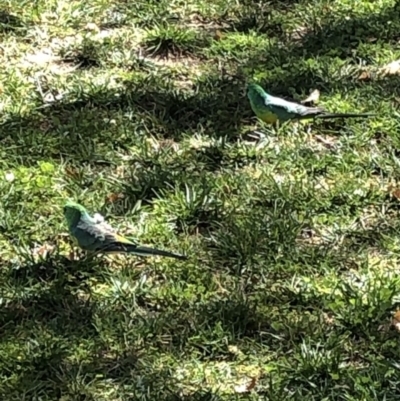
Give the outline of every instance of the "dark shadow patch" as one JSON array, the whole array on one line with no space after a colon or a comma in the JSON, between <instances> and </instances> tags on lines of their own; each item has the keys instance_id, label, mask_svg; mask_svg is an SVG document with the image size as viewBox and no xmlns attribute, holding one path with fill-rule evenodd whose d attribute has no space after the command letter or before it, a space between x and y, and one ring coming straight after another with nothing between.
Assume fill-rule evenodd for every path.
<instances>
[{"instance_id":1,"label":"dark shadow patch","mask_svg":"<svg viewBox=\"0 0 400 401\"><path fill-rule=\"evenodd\" d=\"M89 40L84 40L81 45L77 47L65 48L60 50L59 54L65 63L70 63L76 66L76 69L84 70L86 69L97 68L101 66L100 60L102 56L101 51L104 44L98 44L94 43Z\"/></svg>"},{"instance_id":2,"label":"dark shadow patch","mask_svg":"<svg viewBox=\"0 0 400 401\"><path fill-rule=\"evenodd\" d=\"M124 93L100 90L95 93L81 95L81 99L69 103L65 101L54 103L36 111L26 117L12 116L0 126L0 142L3 147L13 149L16 158L19 156L22 163L45 158L54 158L58 160L60 156L82 162L89 162L95 164L99 161L110 163L108 148L99 147L99 143L109 143L110 132L116 131L113 141L114 149L125 149L129 144L136 143L137 134L133 135L129 130L131 126L148 131L158 138L172 139L179 142L184 134L201 126L207 135L214 137L224 137L234 141L241 124L241 116L239 104L232 92L238 93L241 88L228 80L223 79L219 80L214 77L204 83L199 83L197 89L200 94L191 94L174 90L160 92L155 83L127 83ZM133 111L133 120L126 120L126 125L115 127L110 123L114 112ZM220 90L210 90L214 84ZM204 88L206 93L201 94ZM224 108L218 108L222 104Z\"/></svg>"},{"instance_id":3,"label":"dark shadow patch","mask_svg":"<svg viewBox=\"0 0 400 401\"><path fill-rule=\"evenodd\" d=\"M179 59L181 57L190 57L198 54L198 50L207 45L207 37L202 35L200 36L191 36L187 38L176 39L174 31L170 34L161 35L158 37L155 35L147 39L141 44L145 54L154 57L158 57L162 59Z\"/></svg>"},{"instance_id":4,"label":"dark shadow patch","mask_svg":"<svg viewBox=\"0 0 400 401\"><path fill-rule=\"evenodd\" d=\"M212 232L216 222L221 219L221 215L219 210L217 209L206 210L202 207L199 207L181 217L180 215L177 219L175 233L178 234L187 233L190 235L198 234L203 235L208 235Z\"/></svg>"},{"instance_id":5,"label":"dark shadow patch","mask_svg":"<svg viewBox=\"0 0 400 401\"><path fill-rule=\"evenodd\" d=\"M27 30L27 26L18 16L11 14L4 10L0 10L0 32L5 34L12 33L21 36L25 35Z\"/></svg>"}]
</instances>

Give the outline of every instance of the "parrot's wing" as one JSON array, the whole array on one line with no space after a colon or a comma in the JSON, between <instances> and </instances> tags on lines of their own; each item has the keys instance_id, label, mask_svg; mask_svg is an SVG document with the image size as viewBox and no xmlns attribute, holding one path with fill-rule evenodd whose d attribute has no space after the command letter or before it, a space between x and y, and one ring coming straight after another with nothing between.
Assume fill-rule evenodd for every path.
<instances>
[{"instance_id":1,"label":"parrot's wing","mask_svg":"<svg viewBox=\"0 0 400 401\"><path fill-rule=\"evenodd\" d=\"M299 113L298 108L296 104L277 97L270 96L266 102L267 107L269 107L273 113L277 115L281 119L290 119L296 117Z\"/></svg>"},{"instance_id":2,"label":"parrot's wing","mask_svg":"<svg viewBox=\"0 0 400 401\"><path fill-rule=\"evenodd\" d=\"M92 250L97 250L107 244L116 241L116 237L117 235L114 229L102 219L86 218L81 218L74 231L74 234L77 239L80 246L85 249Z\"/></svg>"},{"instance_id":3,"label":"parrot's wing","mask_svg":"<svg viewBox=\"0 0 400 401\"><path fill-rule=\"evenodd\" d=\"M90 216L85 218L81 218L74 231L74 234L77 239L80 246L84 249L96 252L114 253L127 252L136 254L142 256L152 256L156 255L161 256L173 257L177 259L186 260L186 256L152 248L141 246L132 240L117 234L115 230L108 224L104 220L97 217L92 219Z\"/></svg>"},{"instance_id":4,"label":"parrot's wing","mask_svg":"<svg viewBox=\"0 0 400 401\"><path fill-rule=\"evenodd\" d=\"M294 117L298 116L299 117L309 115L315 115L320 114L324 111L322 108L314 107L308 107L301 104L296 103L287 101L281 98L275 97L270 96L270 98L267 105L279 116L279 115L287 117Z\"/></svg>"},{"instance_id":5,"label":"parrot's wing","mask_svg":"<svg viewBox=\"0 0 400 401\"><path fill-rule=\"evenodd\" d=\"M86 239L89 243L90 240L90 248L93 250L107 250L107 248L113 248L116 244L123 247L124 245L131 246L139 246L135 242L122 236L117 234L116 230L107 223L103 219L95 218L97 219L85 220L81 220L77 227L79 229L86 233Z\"/></svg>"}]
</instances>

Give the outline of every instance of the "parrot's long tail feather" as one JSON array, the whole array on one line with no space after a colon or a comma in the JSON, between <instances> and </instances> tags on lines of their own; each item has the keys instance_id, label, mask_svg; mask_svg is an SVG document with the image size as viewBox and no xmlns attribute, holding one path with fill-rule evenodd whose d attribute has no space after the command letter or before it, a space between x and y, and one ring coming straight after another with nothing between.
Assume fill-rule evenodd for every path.
<instances>
[{"instance_id":1,"label":"parrot's long tail feather","mask_svg":"<svg viewBox=\"0 0 400 401\"><path fill-rule=\"evenodd\" d=\"M148 247L141 246L137 246L133 244L112 243L103 249L103 252L108 253L130 253L135 254L139 256L161 256L175 258L181 260L187 260L187 256L161 250Z\"/></svg>"},{"instance_id":2,"label":"parrot's long tail feather","mask_svg":"<svg viewBox=\"0 0 400 401\"><path fill-rule=\"evenodd\" d=\"M363 113L359 114L355 113L328 113L324 114L320 114L315 116L315 118L321 119L340 118L351 118L353 117L358 118L356 117L364 118L373 116L377 116L376 115L375 113Z\"/></svg>"}]
</instances>

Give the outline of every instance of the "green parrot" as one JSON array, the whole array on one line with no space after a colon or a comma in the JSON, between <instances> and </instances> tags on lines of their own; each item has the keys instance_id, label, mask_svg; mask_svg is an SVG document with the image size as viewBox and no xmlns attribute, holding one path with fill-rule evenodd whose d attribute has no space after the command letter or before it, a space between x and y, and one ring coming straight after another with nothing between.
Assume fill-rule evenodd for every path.
<instances>
[{"instance_id":1,"label":"green parrot","mask_svg":"<svg viewBox=\"0 0 400 401\"><path fill-rule=\"evenodd\" d=\"M96 213L93 217L89 215L88 211L81 205L72 201L67 201L63 209L64 213L70 233L76 240L79 246L84 250L89 251L107 253L131 253L142 256L150 256L154 255L170 257L182 260L187 260L186 256L152 248L140 246L132 241L117 234L113 228L105 222L101 215Z\"/></svg>"},{"instance_id":2,"label":"green parrot","mask_svg":"<svg viewBox=\"0 0 400 401\"><path fill-rule=\"evenodd\" d=\"M272 96L265 92L261 86L252 83L247 86L247 95L250 101L251 107L257 117L266 123L270 124L274 124L278 121L285 122L291 120L300 120L312 118L324 118L322 119L334 118L365 117L374 116L375 114L366 113L362 114L348 113L328 113L323 109L319 107L309 107Z\"/></svg>"}]
</instances>

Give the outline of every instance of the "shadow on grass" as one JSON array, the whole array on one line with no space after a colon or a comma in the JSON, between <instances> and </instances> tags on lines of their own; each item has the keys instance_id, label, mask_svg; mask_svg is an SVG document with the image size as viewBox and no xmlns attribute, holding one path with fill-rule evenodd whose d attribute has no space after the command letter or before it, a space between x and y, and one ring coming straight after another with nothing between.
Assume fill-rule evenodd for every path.
<instances>
[{"instance_id":1,"label":"shadow on grass","mask_svg":"<svg viewBox=\"0 0 400 401\"><path fill-rule=\"evenodd\" d=\"M247 101L243 94L244 81L231 82L229 78L211 77L204 86L218 88L203 95L199 84L199 94L188 94L181 92L158 92L156 88L149 87L142 91L133 88L117 98L113 92L90 95L87 99L65 104L56 104L25 118L13 117L0 126L0 142L3 148L8 150L23 163L29 164L47 158L72 160L78 163L88 162L94 165L112 164L110 157L110 148L123 151L134 145L149 133L159 139L168 139L178 142L185 136L201 133L216 139L222 139L235 144L241 133L241 127L244 121L248 121L253 116ZM289 87L305 90L321 86L328 90L340 90L344 83L315 76L312 71L293 68L293 71L279 72L266 85L275 95L286 95ZM384 98L391 94L395 95L393 88L400 78L383 79L378 82L364 83L355 82L351 79L345 79L349 87L370 87L377 98ZM217 148L213 154L199 155L205 170L214 171L220 169L224 159ZM112 121L116 114L122 117L115 126ZM127 113L131 113L134 119L128 119L123 116ZM342 123L337 120L334 126L339 129ZM107 147L99 145L108 143Z\"/></svg>"},{"instance_id":2,"label":"shadow on grass","mask_svg":"<svg viewBox=\"0 0 400 401\"><path fill-rule=\"evenodd\" d=\"M394 5L385 7L382 11L358 16L351 15L346 18L341 14L333 13L328 5L321 14L314 15L308 10L303 10L302 22L311 27L297 38L287 34L281 25L281 18L271 18L271 13L279 9L283 11L296 7L299 2L295 1L276 1L264 3L248 0L241 1L245 11L239 18L230 22L231 27L227 29L242 32L253 30L262 33L269 33L274 37L286 39L284 48L287 55L293 55L297 57L310 57L330 53L331 49L340 52L335 56L353 57L352 49L361 43L371 44L380 41L396 44L400 36L399 32L400 4L397 0Z\"/></svg>"},{"instance_id":3,"label":"shadow on grass","mask_svg":"<svg viewBox=\"0 0 400 401\"><path fill-rule=\"evenodd\" d=\"M236 65L238 75L235 80L229 76L211 75L205 80L196 84L194 94L172 89L160 91L159 82L126 82L124 93L118 95L113 91L104 91L88 95L83 99L68 103L54 104L25 117L11 116L0 128L0 141L3 147L12 149L23 161L49 157L59 158L60 156L94 163L105 156L105 150L99 150L98 143L113 139L113 147L122 149L132 143L137 135L145 135L147 131L159 138L181 140L183 136L200 132L215 138L223 137L236 142L244 121L252 116L244 91L248 68L272 70L271 77L264 83L275 95L288 95L287 89L306 91L317 86L329 90L340 91L345 84L347 88L370 87L374 95L383 99L395 94L394 89L399 77L370 82L360 82L348 76L332 79L323 74L317 74L304 63L305 59L330 53L333 48L338 51L337 56L356 60L359 56L352 51L361 43L369 43L379 32L382 39L381 25L385 21L390 21L400 14L399 5L380 14L360 19L353 19L323 24L317 32L309 32L297 43L288 42L284 48L280 45L267 49L272 58L267 59L265 53L251 55L250 59ZM132 113L130 120L123 118L122 126L113 128L110 122L115 113ZM397 40L399 30L392 28L397 24L385 24L388 28L382 32L387 40ZM289 54L291 69L276 70L277 65L287 63ZM364 34L357 36L361 29Z\"/></svg>"},{"instance_id":4,"label":"shadow on grass","mask_svg":"<svg viewBox=\"0 0 400 401\"><path fill-rule=\"evenodd\" d=\"M336 326L329 327L323 319L323 313L328 312L330 300L323 293L312 295L295 290L287 284L294 273L303 274L309 269L310 274L323 276L322 266L329 264L330 269L343 269L343 263L353 258L364 248L372 246L380 248L379 236L395 234L400 228L398 224L370 227L362 236L351 232L341 246L332 249L326 245L296 244L296 237L301 227L289 218L294 211L288 209L284 215L278 210L281 220L265 240L264 248L260 243L260 254L237 275L222 268L227 249L222 249L219 258L214 252L204 264L209 269L203 273L203 283L210 273L218 272L233 277L235 285L226 292L204 302L189 301L177 295L159 299L157 309L145 293L136 293L134 305L130 296L117 298L103 305L96 304L89 298L79 296L79 291L90 295L90 283L105 281L99 267L56 259L9 273L8 286L15 289L31 288L32 294L3 308L0 317L0 325L3 342L14 342L28 348L22 361L7 359L3 366L3 377L11 378L13 370L21 371L17 381L3 385L3 390L13 394L48 394L58 398L67 394L78 399L91 399L92 387L105 378L122 393L133 398L145 393L152 399L171 400L219 399L217 394L199 393L184 397L175 389L180 386L174 375L174 358L195 353L198 361L231 361L233 357L225 344L240 344L243 350L254 340L285 354L312 336L314 340L327 341L334 331L346 330L347 336L354 336L354 348L379 357L383 352L387 358L395 358L397 353L389 347L371 350L370 339L371 334L383 342L391 341L392 335L378 330L383 318L393 307L390 294L375 305L365 305L368 311L360 309L342 317L343 328ZM288 240L281 258L275 258L279 253L277 232ZM157 361L161 355L170 355L172 366L161 368ZM339 363L345 357L341 345L334 346ZM75 352L84 344L87 354L80 356ZM311 360L309 370L318 371ZM171 280L179 282L179 271ZM348 295L350 300L358 294L354 291ZM254 234L264 239L257 228ZM329 386L333 386L335 381L329 377ZM238 238L242 238L240 231L235 233ZM222 244L228 249L233 244ZM136 313L139 307L144 315Z\"/></svg>"},{"instance_id":5,"label":"shadow on grass","mask_svg":"<svg viewBox=\"0 0 400 401\"><path fill-rule=\"evenodd\" d=\"M133 143L138 136L142 136L149 132L155 137L180 141L185 133L201 132L214 137L224 136L235 139L241 123L241 117L237 94L244 89L224 79L211 78L204 86L219 88L202 93L202 84L198 85L199 94L187 94L175 91L161 92L154 86L143 86L139 83L129 83L124 94L116 96L115 92L89 94L86 99L63 104L53 104L25 118L11 117L0 128L0 141L4 148L8 147L21 157L23 163L25 155L30 157L24 161L30 161L40 158L53 157L57 159L62 156L81 161L96 161L96 155L102 156L96 146L97 142L111 140L114 148L123 148ZM124 119L123 126L113 127L110 121L113 117L113 113L128 113L132 113L132 120Z\"/></svg>"},{"instance_id":6,"label":"shadow on grass","mask_svg":"<svg viewBox=\"0 0 400 401\"><path fill-rule=\"evenodd\" d=\"M368 17L344 19L323 21L317 31L306 33L301 40L295 42L288 40L283 48L280 44L268 49L269 61L265 53L250 55L250 59L235 64L241 78L233 80L228 76L209 76L204 82L196 84L194 94L176 90L160 91L157 83L126 82L126 91L117 97L115 91L105 91L91 94L82 99L69 103L51 105L24 118L12 116L0 128L0 141L4 147L10 146L22 158L28 156L32 159L38 158L67 156L81 160L96 161L96 153L100 156L96 144L98 140L106 141L115 130L109 122L115 112L133 112L133 124L127 124L127 129L143 129L158 137L180 140L185 133L201 132L214 137L226 137L233 141L237 139L243 121L252 115L243 90L248 68L261 68L273 71L279 64L283 65L290 59L290 69L274 72L266 84L276 95L287 94L287 88L306 90L320 85L326 90L340 90L345 83L348 87L365 85L374 87L375 92L383 98L394 93L394 80L384 80L379 82L363 83L339 79L333 80L320 76L305 66L302 60L330 53L334 49L336 57L354 59L355 65L362 56L354 53L360 43L370 43L373 38L388 41L397 41L399 36L400 7L398 3L393 7ZM113 138L114 146L123 148L124 144L116 134ZM255 23L248 28L256 28ZM254 6L253 2L249 2L249 6ZM283 5L287 2L276 2ZM132 137L137 133L131 132Z\"/></svg>"},{"instance_id":7,"label":"shadow on grass","mask_svg":"<svg viewBox=\"0 0 400 401\"><path fill-rule=\"evenodd\" d=\"M0 9L0 34L6 34L11 33L15 35L22 36L26 35L27 28L25 24L19 17L8 12Z\"/></svg>"},{"instance_id":8,"label":"shadow on grass","mask_svg":"<svg viewBox=\"0 0 400 401\"><path fill-rule=\"evenodd\" d=\"M27 395L41 392L58 399L67 394L76 399L90 399L90 386L105 378L111 380L133 399L147 393L153 400L219 400L217 395L207 392L184 396L178 394L172 372L175 368L161 368L158 359L166 353L181 357L183 353L193 353L198 360L207 359L222 360L231 358L226 344L237 343L244 339L261 342L267 348L287 352L311 335L322 342L334 329L319 318L322 313L330 310L323 296L298 293L282 284L294 274L324 274L324 265L339 272L348 268L347 261L368 247L382 248L381 237L397 234L400 228L397 223L391 226L376 225L363 232L350 233L341 246L330 249L325 245L296 244L302 225L290 217L298 211L294 205L286 209L278 209L267 225L261 220L245 219L242 227L232 219L221 219L215 234L220 241L211 249L207 247L204 278L210 273L221 272L232 278L237 286L205 302L189 301L175 294L161 304L138 294L135 300L147 314L143 317L135 315L135 311L124 309L124 300L119 299L107 306L93 306L92 301L79 298L78 291L88 292L93 280L102 283L101 266L94 267L62 261L45 263L14 272L9 278L10 290L29 288L32 294L1 309L0 325L3 340L22 341L26 359L21 362L12 355L4 364L5 377L9 379L15 371L22 370L20 377L11 384L2 384L16 393ZM0 128L0 140L4 146L19 145L13 148L25 163L29 163L36 158L67 156L96 163L107 155L96 145L100 140L107 141L113 128L105 119L111 119L115 111L134 112L135 123L142 122L156 136L180 141L184 134L199 130L213 137L225 136L235 141L244 118L249 114L246 98L239 97L244 82L232 82L225 78L211 77L195 95L171 91L162 93L156 86L139 89L135 87L118 97L111 91L69 104L54 105L22 120L9 121ZM392 17L397 12L396 8L381 15L326 28L324 33L306 35L293 57L300 57L306 47L309 57L336 46L354 45L347 37L328 42L330 38L357 31L363 22L366 27ZM356 319L345 321L346 336L357 336L354 347L363 352L370 344L370 334L383 339L390 338L390 334L378 333L379 319L360 308ZM174 181L173 171L180 171L184 166L178 163L170 166L168 172L163 171L163 165L147 165L143 171L153 169L154 173L144 185L145 173L140 177L141 187L132 189L131 198L151 198L153 189L161 190ZM295 66L289 71L283 72L275 85L277 89L285 84L299 88L315 85L315 76L309 71L298 71ZM217 152L210 155L202 153L197 161L204 163L205 170L214 171L223 164L224 156ZM135 139L114 137L113 146L117 148L135 144ZM348 383L327 376L319 379L327 381L331 389ZM84 341L91 342L86 356L75 355ZM398 33L390 29L385 33L387 39L396 40ZM380 91L393 94L392 81ZM331 88L340 88L338 83L322 82ZM98 328L99 321L109 328L107 333ZM378 33L372 29L364 35L366 39ZM382 304L385 312L389 313L393 305ZM261 65L260 59L255 58L249 63ZM391 357L396 357L397 348L393 348ZM36 344L38 350L34 353L30 347ZM40 288L40 283L46 284L49 288ZM130 390L122 387L129 382ZM344 48L342 55L349 55Z\"/></svg>"},{"instance_id":9,"label":"shadow on grass","mask_svg":"<svg viewBox=\"0 0 400 401\"><path fill-rule=\"evenodd\" d=\"M374 13L361 17L350 18L332 17L329 13L324 17L328 20L320 26L316 31L308 33L302 38L299 51L304 50L308 56L325 54L334 49L338 51L337 56L342 57L353 57L353 49L363 43L367 44L372 42L381 41L387 43L396 43L400 37L400 3L397 1L394 6L386 8L379 13Z\"/></svg>"},{"instance_id":10,"label":"shadow on grass","mask_svg":"<svg viewBox=\"0 0 400 401\"><path fill-rule=\"evenodd\" d=\"M366 87L370 87L375 97L383 99L397 94L395 89L400 82L399 77L393 76L386 78L376 78L371 81L359 81L360 70L355 71L354 77L350 71L338 71L337 77L332 77L330 73L318 71L310 66L305 60L320 57L330 57L348 60L348 65L358 68L361 60L367 66L376 63L369 56L370 46L374 43L397 43L400 37L400 3L396 2L394 6L386 8L379 13L362 16L346 18L338 17L327 11L327 15L321 16L314 28L307 30L300 38L295 40L289 33L278 32L281 42L267 47L264 51L252 53L243 64L238 66L239 71L269 71L268 77L263 83L273 94L284 97L290 97L289 88L300 93L318 87L328 91L337 91ZM246 25L246 30L253 29L261 32L270 30L266 17ZM234 24L231 30L239 30ZM272 26L272 31L276 31L276 27Z\"/></svg>"},{"instance_id":11,"label":"shadow on grass","mask_svg":"<svg viewBox=\"0 0 400 401\"><path fill-rule=\"evenodd\" d=\"M81 299L76 295L80 291L85 292L89 290L87 279L90 277L100 282L104 280L104 275L102 269L103 265L98 262L77 261L73 262L63 257L57 258L50 257L42 262L25 266L16 270L9 270L7 281L12 287L20 290L34 286L36 290L25 298L18 299L14 302L9 303L1 315L1 321L2 325L23 323L31 320L43 325L49 324L59 336L65 333L64 323L66 326L73 325L78 332L86 331L91 328L86 323L91 320L92 313L88 299Z\"/></svg>"},{"instance_id":12,"label":"shadow on grass","mask_svg":"<svg viewBox=\"0 0 400 401\"><path fill-rule=\"evenodd\" d=\"M127 301L111 303L111 309L104 309L92 301L85 284L96 279L95 271L85 269L85 263L70 263L65 260L50 260L12 273L8 281L14 288L27 289L31 285L34 289L31 295L24 295L23 299L10 302L0 312L0 330L2 337L1 348L9 343L8 351L17 350L24 353L16 359L9 355L2 358L1 367L2 384L0 388L2 394L35 398L42 395L48 397L60 398L68 396L78 399L94 399L93 388L105 378L112 390L130 399L136 399L146 394L153 399L166 400L219 400L218 395L205 391L185 396L181 394L179 382L173 373L176 367L163 367L158 363L158 359L164 350L161 327L154 319L140 320L134 330L139 330L132 336L132 328L122 324L128 316L125 306ZM54 264L63 271L53 272ZM157 325L154 338L151 330ZM144 335L145 345L139 338ZM87 277L74 277L79 274ZM18 376L13 376L17 370ZM108 322L113 324L107 327Z\"/></svg>"}]
</instances>

